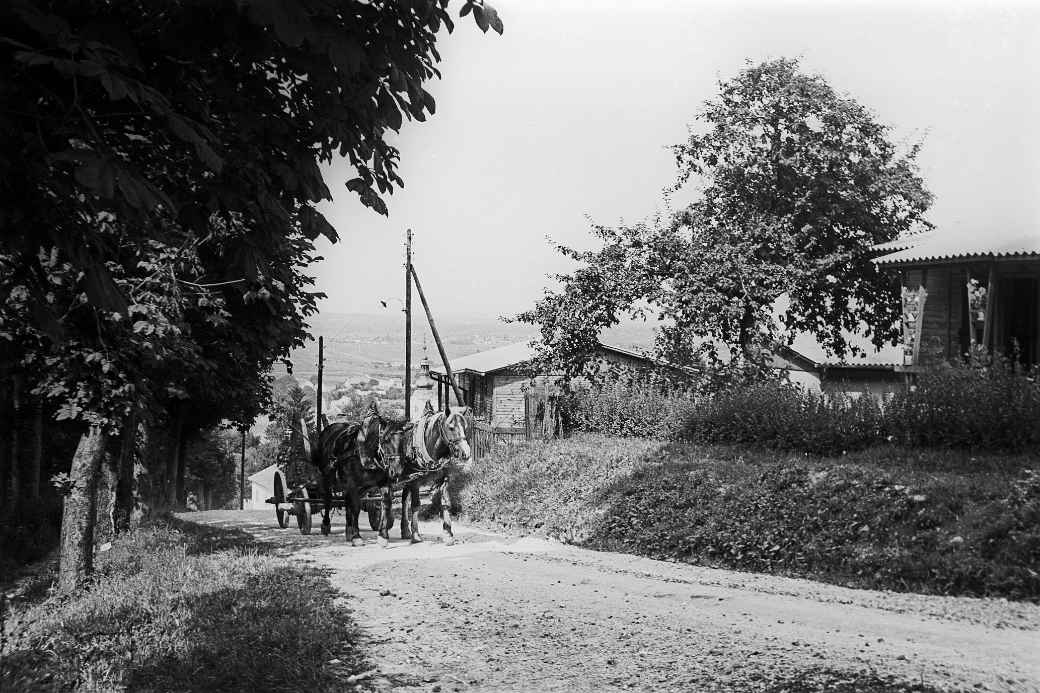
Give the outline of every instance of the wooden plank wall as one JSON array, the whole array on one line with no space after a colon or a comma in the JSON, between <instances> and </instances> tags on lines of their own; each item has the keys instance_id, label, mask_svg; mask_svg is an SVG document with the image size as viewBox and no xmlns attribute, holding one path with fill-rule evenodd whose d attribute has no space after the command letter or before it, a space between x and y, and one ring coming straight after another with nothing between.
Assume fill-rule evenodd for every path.
<instances>
[{"instance_id":1,"label":"wooden plank wall","mask_svg":"<svg viewBox=\"0 0 1040 693\"><path fill-rule=\"evenodd\" d=\"M966 291L963 269L957 270L950 267L933 267L929 268L908 270L904 278L905 286L912 288L924 286L927 291L924 310L919 357L919 362L926 365L951 358L959 352L960 299Z\"/></svg>"}]
</instances>

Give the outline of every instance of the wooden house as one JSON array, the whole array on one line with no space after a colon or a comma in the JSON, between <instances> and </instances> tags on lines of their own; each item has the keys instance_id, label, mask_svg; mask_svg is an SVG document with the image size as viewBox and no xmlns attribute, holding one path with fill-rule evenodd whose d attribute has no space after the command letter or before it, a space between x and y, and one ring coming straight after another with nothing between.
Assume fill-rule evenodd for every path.
<instances>
[{"instance_id":1,"label":"wooden house","mask_svg":"<svg viewBox=\"0 0 1040 693\"><path fill-rule=\"evenodd\" d=\"M884 254L874 260L879 269L898 272L902 289L903 332L901 361L898 370L912 372L940 362L961 358L974 347L1018 358L1024 364L1040 364L1040 340L1037 335L1040 322L1040 230L1025 231L1003 229L988 232L936 231L913 235L876 247Z\"/></svg>"},{"instance_id":2,"label":"wooden house","mask_svg":"<svg viewBox=\"0 0 1040 693\"><path fill-rule=\"evenodd\" d=\"M536 354L535 349L528 340L473 354L453 360L452 367L466 403L479 417L488 419L493 427L507 429L524 427L528 419L528 394L534 390L544 390L551 387L558 374L549 373L532 375L527 367ZM650 358L622 348L601 343L597 354L604 362L635 367L645 367L653 364ZM431 375L437 384L437 407L442 409L449 392L442 369L432 368Z\"/></svg>"}]
</instances>

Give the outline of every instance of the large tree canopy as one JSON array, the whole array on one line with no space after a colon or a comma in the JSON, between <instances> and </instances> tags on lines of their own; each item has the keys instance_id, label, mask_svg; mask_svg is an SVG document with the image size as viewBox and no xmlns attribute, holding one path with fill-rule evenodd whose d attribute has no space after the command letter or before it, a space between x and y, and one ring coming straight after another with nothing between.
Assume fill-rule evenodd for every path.
<instances>
[{"instance_id":1,"label":"large tree canopy","mask_svg":"<svg viewBox=\"0 0 1040 693\"><path fill-rule=\"evenodd\" d=\"M917 144L902 153L890 140L890 130L850 97L840 95L821 76L801 74L797 61L782 59L750 67L720 86L720 94L700 112L687 142L674 147L679 173L673 192L696 187L694 202L669 217L629 227L594 229L605 245L594 252L560 249L580 263L576 272L561 277L562 291L549 293L520 319L540 324L549 351L565 361L577 362L601 328L651 307L663 321L658 343L663 356L681 363L724 344L732 354L755 358L760 346L772 346L797 331L813 333L828 350L843 356L848 349L846 333L864 330L879 344L894 337L899 305L892 280L878 273L870 261L872 246L922 225L931 198L916 170Z\"/></svg>"},{"instance_id":2,"label":"large tree canopy","mask_svg":"<svg viewBox=\"0 0 1040 693\"><path fill-rule=\"evenodd\" d=\"M365 206L386 215L385 196L404 185L398 173L400 153L385 140L407 120L424 121L436 104L424 85L438 74L436 40L441 29L453 30L446 0L14 0L0 4L0 377L26 378L35 395L49 399L58 417L91 426L72 476L94 476L107 438L139 416L177 419L176 431L198 430L226 417L245 425L267 401L269 367L307 337L305 321L318 299L305 272L320 236L336 241L336 232L314 205L332 198L318 167L338 156L348 160L357 173L346 185ZM471 15L481 30L504 31L496 10L481 0L463 0L460 15ZM92 508L78 502L65 504L90 520ZM78 548L89 561L89 541ZM90 482L73 486L89 495Z\"/></svg>"},{"instance_id":3,"label":"large tree canopy","mask_svg":"<svg viewBox=\"0 0 1040 693\"><path fill-rule=\"evenodd\" d=\"M424 120L436 105L422 84L437 75L436 32L452 25L445 0L367 2L322 0L176 0L156 5L138 0L87 0L43 3L17 0L0 7L0 249L13 272L2 277L6 324L26 328L52 344L77 339L96 347L122 333L153 353L154 338L184 336L184 322L194 315L217 326L229 318L242 318L232 337L237 345L262 347L245 361L261 369L303 340L303 319L315 304L300 270L312 257L312 241L322 235L334 241L337 233L313 206L331 198L318 165L339 155L351 161L358 175L346 184L364 204L385 215L383 196L404 184L397 172L399 152L384 139L406 119ZM462 9L484 29L503 29L496 12L481 2L467 0ZM53 287L59 278L68 302ZM80 368L74 378L81 386L86 379ZM192 339L188 351L206 347ZM17 306L6 306L13 291Z\"/></svg>"}]
</instances>

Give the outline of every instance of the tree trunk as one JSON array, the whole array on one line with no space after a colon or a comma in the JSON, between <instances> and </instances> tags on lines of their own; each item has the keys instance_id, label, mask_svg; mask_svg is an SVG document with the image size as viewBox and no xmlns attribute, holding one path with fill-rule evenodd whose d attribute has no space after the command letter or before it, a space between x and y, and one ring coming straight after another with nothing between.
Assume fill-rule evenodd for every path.
<instances>
[{"instance_id":1,"label":"tree trunk","mask_svg":"<svg viewBox=\"0 0 1040 693\"><path fill-rule=\"evenodd\" d=\"M170 434L168 455L166 461L164 480L164 500L168 508L175 508L177 501L177 481L178 465L180 457L180 449L182 445L182 435L184 427L184 407L178 403L175 407L174 420L172 430Z\"/></svg>"},{"instance_id":2,"label":"tree trunk","mask_svg":"<svg viewBox=\"0 0 1040 693\"><path fill-rule=\"evenodd\" d=\"M9 456L11 448L10 441L12 428L11 421L8 416L8 372L6 368L0 368L0 506L0 517L7 517L9 509L6 502L9 497L8 493L9 469L10 461Z\"/></svg>"},{"instance_id":3,"label":"tree trunk","mask_svg":"<svg viewBox=\"0 0 1040 693\"><path fill-rule=\"evenodd\" d=\"M32 432L32 451L28 492L31 499L39 499L41 494L44 416L44 407L42 401L38 400L34 404L33 409Z\"/></svg>"},{"instance_id":4,"label":"tree trunk","mask_svg":"<svg viewBox=\"0 0 1040 693\"><path fill-rule=\"evenodd\" d=\"M753 308L751 303L745 300L741 319L739 337L738 336L741 353L748 362L756 363L757 359L751 348L751 343L752 331L755 325Z\"/></svg>"},{"instance_id":5,"label":"tree trunk","mask_svg":"<svg viewBox=\"0 0 1040 693\"><path fill-rule=\"evenodd\" d=\"M22 407L22 389L24 381L24 376L16 373L12 378L12 414L11 423L9 468L10 474L9 485L11 513L17 518L23 487L21 475L20 436L22 421L21 411Z\"/></svg>"},{"instance_id":6,"label":"tree trunk","mask_svg":"<svg viewBox=\"0 0 1040 693\"><path fill-rule=\"evenodd\" d=\"M177 507L183 509L187 507L187 500L185 484L187 442L190 435L182 429L181 439L178 444L178 452L176 474L176 493Z\"/></svg>"},{"instance_id":7,"label":"tree trunk","mask_svg":"<svg viewBox=\"0 0 1040 693\"><path fill-rule=\"evenodd\" d=\"M135 505L134 485L136 461L137 418L135 413L131 413L124 427L119 454L116 464L116 478L112 510L112 524L114 533L128 532L131 528L131 522Z\"/></svg>"},{"instance_id":8,"label":"tree trunk","mask_svg":"<svg viewBox=\"0 0 1040 693\"><path fill-rule=\"evenodd\" d=\"M91 427L80 439L72 461L70 476L72 487L64 501L61 534L58 589L61 594L71 594L92 571L94 530L96 514L96 487L106 442L106 435L97 427Z\"/></svg>"}]
</instances>

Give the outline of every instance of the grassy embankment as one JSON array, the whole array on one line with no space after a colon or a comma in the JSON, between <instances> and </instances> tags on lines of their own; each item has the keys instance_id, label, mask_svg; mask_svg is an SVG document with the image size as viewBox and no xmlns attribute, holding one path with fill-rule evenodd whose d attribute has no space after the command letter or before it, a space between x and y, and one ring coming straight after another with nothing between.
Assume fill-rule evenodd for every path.
<instances>
[{"instance_id":1,"label":"grassy embankment","mask_svg":"<svg viewBox=\"0 0 1040 693\"><path fill-rule=\"evenodd\" d=\"M117 539L110 551L98 554L96 574L90 586L69 600L46 596L47 575L40 576L5 608L2 647L0 651L0 690L141 690L174 691L343 690L346 677L364 668L364 658L357 648L357 630L346 608L337 603L335 592L322 572L269 555L245 534L181 523L153 525Z\"/></svg>"},{"instance_id":2,"label":"grassy embankment","mask_svg":"<svg viewBox=\"0 0 1040 693\"><path fill-rule=\"evenodd\" d=\"M718 567L809 578L855 587L956 595L996 596L1040 602L1040 473L1038 456L972 455L959 451L874 448L835 458L792 455L737 446L708 446L579 434L563 441L532 444L479 461L458 482L458 505L471 521L523 533L542 533L584 546Z\"/></svg>"}]
</instances>

